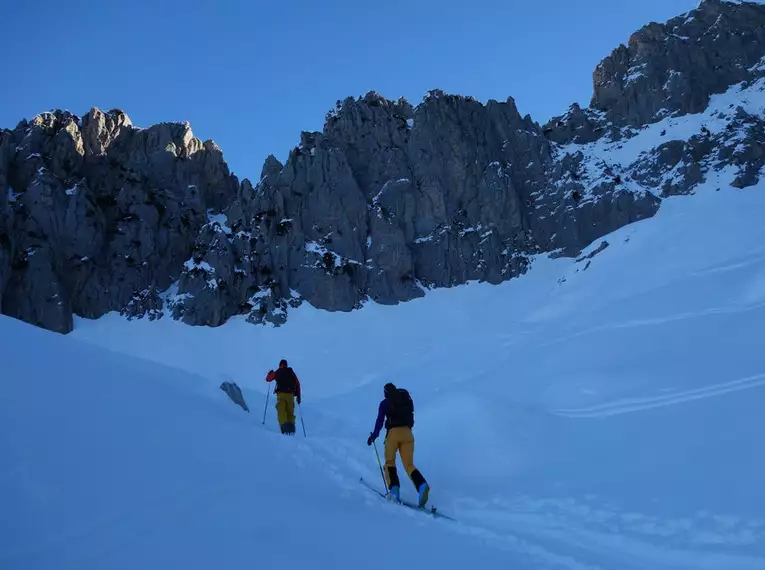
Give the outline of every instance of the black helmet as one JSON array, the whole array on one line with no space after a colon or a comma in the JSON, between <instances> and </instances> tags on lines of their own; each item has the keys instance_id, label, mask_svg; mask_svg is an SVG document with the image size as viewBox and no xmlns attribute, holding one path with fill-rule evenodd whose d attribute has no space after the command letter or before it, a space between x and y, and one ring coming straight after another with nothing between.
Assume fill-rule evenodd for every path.
<instances>
[{"instance_id":1,"label":"black helmet","mask_svg":"<svg viewBox=\"0 0 765 570\"><path fill-rule=\"evenodd\" d=\"M396 386L392 383L388 382L390 383L385 384L384 389L384 395L386 398L390 397L395 394L397 390Z\"/></svg>"},{"instance_id":2,"label":"black helmet","mask_svg":"<svg viewBox=\"0 0 765 570\"><path fill-rule=\"evenodd\" d=\"M282 367L286 367L287 365L287 360L285 359L283 359L279 362L279 366Z\"/></svg>"}]
</instances>

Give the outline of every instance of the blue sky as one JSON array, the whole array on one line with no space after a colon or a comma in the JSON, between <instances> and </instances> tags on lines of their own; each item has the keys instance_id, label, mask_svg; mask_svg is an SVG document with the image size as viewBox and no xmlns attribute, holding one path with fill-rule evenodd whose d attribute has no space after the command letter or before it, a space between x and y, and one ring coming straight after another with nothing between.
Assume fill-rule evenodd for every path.
<instances>
[{"instance_id":1,"label":"blue sky","mask_svg":"<svg viewBox=\"0 0 765 570\"><path fill-rule=\"evenodd\" d=\"M391 99L403 96L416 104L430 88L473 96L480 100L515 98L521 112L542 123L575 101L586 106L592 94L591 76L596 64L634 31L649 21L663 21L695 7L699 0L515 0L393 0L372 3L346 0L238 1L199 2L156 0L113 0L109 2L60 0L3 1L0 13L3 31L4 85L0 92L0 127L14 127L20 119L59 107L84 115L93 105L105 110L117 107L126 111L136 125L145 127L160 121L189 121L197 137L214 140L221 146L231 168L240 176L258 180L264 159L270 152L283 161L303 130L321 130L326 112L340 99L374 90Z\"/></svg>"}]
</instances>

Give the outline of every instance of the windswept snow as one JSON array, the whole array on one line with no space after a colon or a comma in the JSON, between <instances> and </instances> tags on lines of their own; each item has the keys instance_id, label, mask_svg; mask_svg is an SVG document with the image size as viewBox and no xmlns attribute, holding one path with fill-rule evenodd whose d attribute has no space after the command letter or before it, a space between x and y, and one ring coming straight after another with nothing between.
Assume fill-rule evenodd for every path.
<instances>
[{"instance_id":1,"label":"windswept snow","mask_svg":"<svg viewBox=\"0 0 765 570\"><path fill-rule=\"evenodd\" d=\"M640 78L645 76L644 70L645 70L647 64L643 63L632 67L628 70L628 74L625 80L625 84L627 85L638 80Z\"/></svg>"},{"instance_id":2,"label":"windswept snow","mask_svg":"<svg viewBox=\"0 0 765 570\"><path fill-rule=\"evenodd\" d=\"M184 264L184 268L188 271L196 270L200 270L204 271L208 273L213 273L216 271L205 261L197 262L193 259L188 259Z\"/></svg>"},{"instance_id":3,"label":"windswept snow","mask_svg":"<svg viewBox=\"0 0 765 570\"><path fill-rule=\"evenodd\" d=\"M223 213L213 214L211 210L208 210L207 216L209 224L214 227L220 228L220 231L227 235L232 235L232 230L227 224L227 216Z\"/></svg>"},{"instance_id":4,"label":"windswept snow","mask_svg":"<svg viewBox=\"0 0 765 570\"><path fill-rule=\"evenodd\" d=\"M305 244L304 248L306 252L315 254L320 257L323 257L328 254L331 256L334 266L342 266L345 264L362 265L360 262L341 256L335 252L313 241L310 241Z\"/></svg>"}]
</instances>

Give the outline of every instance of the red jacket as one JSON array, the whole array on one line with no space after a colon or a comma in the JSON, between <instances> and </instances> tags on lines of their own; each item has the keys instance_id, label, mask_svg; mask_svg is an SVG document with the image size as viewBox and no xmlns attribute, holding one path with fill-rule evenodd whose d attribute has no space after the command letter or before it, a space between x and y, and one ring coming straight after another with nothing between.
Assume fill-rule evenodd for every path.
<instances>
[{"instance_id":1,"label":"red jacket","mask_svg":"<svg viewBox=\"0 0 765 570\"><path fill-rule=\"evenodd\" d=\"M293 369L293 373L295 377L295 381L296 385L295 390L295 395L299 402L301 399L301 390L300 383ZM275 372L276 371L270 370L266 377L266 382L271 382L275 380L276 377ZM276 394L276 387L274 391Z\"/></svg>"}]
</instances>

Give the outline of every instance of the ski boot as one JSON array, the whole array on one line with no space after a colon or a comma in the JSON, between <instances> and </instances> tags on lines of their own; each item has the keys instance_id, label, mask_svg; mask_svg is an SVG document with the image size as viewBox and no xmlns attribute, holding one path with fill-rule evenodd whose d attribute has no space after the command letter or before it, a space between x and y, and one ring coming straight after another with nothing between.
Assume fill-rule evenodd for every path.
<instances>
[{"instance_id":1,"label":"ski boot","mask_svg":"<svg viewBox=\"0 0 765 570\"><path fill-rule=\"evenodd\" d=\"M428 499L429 491L429 485L425 482L420 485L418 492L418 504L420 508L424 508L427 503Z\"/></svg>"},{"instance_id":2,"label":"ski boot","mask_svg":"<svg viewBox=\"0 0 765 570\"><path fill-rule=\"evenodd\" d=\"M394 486L389 490L388 497L389 500L393 500L400 503L401 502L400 495L400 490L399 486Z\"/></svg>"}]
</instances>

